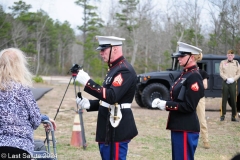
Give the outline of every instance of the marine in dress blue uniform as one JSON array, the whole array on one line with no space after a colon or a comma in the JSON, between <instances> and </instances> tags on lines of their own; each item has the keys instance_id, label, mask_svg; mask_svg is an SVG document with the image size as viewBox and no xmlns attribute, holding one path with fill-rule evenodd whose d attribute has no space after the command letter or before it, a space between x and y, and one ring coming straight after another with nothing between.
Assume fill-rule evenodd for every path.
<instances>
[{"instance_id":1,"label":"marine in dress blue uniform","mask_svg":"<svg viewBox=\"0 0 240 160\"><path fill-rule=\"evenodd\" d=\"M155 99L152 103L152 107L157 107L163 110L166 109L169 113L167 124L167 129L171 130L172 159L173 160L193 160L195 151L198 143L200 128L199 121L196 112L196 108L200 99L204 96L204 89L202 79L197 67L195 58L191 57L193 56L201 54L201 49L187 44L186 43L178 42L179 52L173 56L179 57L179 61L184 61L183 58L185 57L186 63L182 66L184 67L183 71L179 77L178 77L173 86L171 86L170 92L170 96L171 100L166 101L158 99Z\"/></svg>"},{"instance_id":2,"label":"marine in dress blue uniform","mask_svg":"<svg viewBox=\"0 0 240 160\"><path fill-rule=\"evenodd\" d=\"M98 111L97 125L96 136L96 140L99 144L99 148L101 155L102 159L107 160L113 159L118 160L118 159L125 160L127 155L128 148L128 144L132 138L134 138L138 133L133 114L131 108L131 104L133 100L134 96L137 79L136 73L133 68L129 63L122 55L114 61L110 61L111 57L111 53L115 46L122 46L122 39L117 37L113 37L97 36L99 43L99 47L96 49L99 50L104 51L104 49L110 48L110 52L108 60L109 69L107 74L101 87L91 79L88 80L84 87L84 91L97 98L97 100L89 100L89 104L90 108L86 107L88 112L93 111ZM116 107L120 107L120 115L113 115L110 110ZM79 105L85 106L84 98L82 99L76 98ZM80 71L76 79L81 82L81 73L87 74ZM114 124L113 116L117 116L116 120L118 124Z\"/></svg>"}]
</instances>

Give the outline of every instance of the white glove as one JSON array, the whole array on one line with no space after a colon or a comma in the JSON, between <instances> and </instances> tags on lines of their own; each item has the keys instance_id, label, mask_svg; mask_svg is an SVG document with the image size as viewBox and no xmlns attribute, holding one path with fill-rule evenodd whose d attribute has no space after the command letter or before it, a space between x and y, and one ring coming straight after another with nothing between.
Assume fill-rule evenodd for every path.
<instances>
[{"instance_id":1,"label":"white glove","mask_svg":"<svg viewBox=\"0 0 240 160\"><path fill-rule=\"evenodd\" d=\"M229 80L228 79L230 78L227 78L226 83L229 84L230 84Z\"/></svg>"},{"instance_id":2,"label":"white glove","mask_svg":"<svg viewBox=\"0 0 240 160\"><path fill-rule=\"evenodd\" d=\"M153 100L152 104L152 108L159 108L161 110L165 110L166 102L167 101L161 100L158 98L157 98Z\"/></svg>"},{"instance_id":3,"label":"white glove","mask_svg":"<svg viewBox=\"0 0 240 160\"><path fill-rule=\"evenodd\" d=\"M234 78L228 78L227 80L228 84L230 84L234 82Z\"/></svg>"},{"instance_id":4,"label":"white glove","mask_svg":"<svg viewBox=\"0 0 240 160\"><path fill-rule=\"evenodd\" d=\"M85 84L89 81L90 77L88 74L89 73L84 72L83 70L79 70L78 74L76 78L77 81L83 85L87 85Z\"/></svg>"},{"instance_id":5,"label":"white glove","mask_svg":"<svg viewBox=\"0 0 240 160\"><path fill-rule=\"evenodd\" d=\"M90 103L88 99L83 97L82 99L78 97L77 97L76 101L79 106L85 109L89 109L90 107Z\"/></svg>"}]
</instances>

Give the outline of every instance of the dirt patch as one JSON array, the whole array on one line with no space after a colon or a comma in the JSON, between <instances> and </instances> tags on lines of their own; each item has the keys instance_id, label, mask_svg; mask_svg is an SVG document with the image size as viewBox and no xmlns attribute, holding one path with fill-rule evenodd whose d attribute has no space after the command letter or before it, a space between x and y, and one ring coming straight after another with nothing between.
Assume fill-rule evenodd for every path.
<instances>
[{"instance_id":1,"label":"dirt patch","mask_svg":"<svg viewBox=\"0 0 240 160\"><path fill-rule=\"evenodd\" d=\"M87 147L85 150L80 147L78 148L70 146L74 117L76 113L75 90L74 85L71 84L67 90L66 90L68 83L60 83L52 80L51 82L47 82L44 84L35 84L34 87L46 87L53 88L37 102L42 113L48 115L53 119L62 100L62 103L56 119L57 127L55 134L57 141L57 145L58 159L63 160L99 160L101 159L95 139L97 112L88 112L84 111L83 115L84 121L85 132L87 143ZM162 160L170 160L171 158L170 131L166 130L166 123L168 115L168 111L153 110L141 108L133 101L132 108L139 133L131 142L129 145L128 159L133 160L147 160L151 159ZM211 148L205 150L202 146L202 141L200 140L196 151L195 158L197 160L228 160L239 151L240 141L240 122L231 122L231 112L227 112L226 120L222 122L219 121L220 112L218 111L221 102L221 98L207 98L206 108L213 109L217 111L207 111L206 115L209 131L209 137ZM39 127L35 133L35 137L39 139L45 137L42 127ZM96 99L85 92L82 92L83 97L91 99ZM65 92L66 92L64 99L62 99ZM76 91L80 90L76 87Z\"/></svg>"}]
</instances>

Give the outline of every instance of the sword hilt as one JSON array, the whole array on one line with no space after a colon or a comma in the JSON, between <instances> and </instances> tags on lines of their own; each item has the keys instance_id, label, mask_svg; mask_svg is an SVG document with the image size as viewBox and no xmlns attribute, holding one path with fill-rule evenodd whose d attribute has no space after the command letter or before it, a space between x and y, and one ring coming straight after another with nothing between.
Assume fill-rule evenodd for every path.
<instances>
[{"instance_id":1,"label":"sword hilt","mask_svg":"<svg viewBox=\"0 0 240 160\"><path fill-rule=\"evenodd\" d=\"M82 99L82 96L80 91L79 93L78 91L77 96Z\"/></svg>"},{"instance_id":2,"label":"sword hilt","mask_svg":"<svg viewBox=\"0 0 240 160\"><path fill-rule=\"evenodd\" d=\"M117 114L118 111L117 106L118 108L117 103L115 103L114 106L115 106L114 109L114 124L117 119L118 119Z\"/></svg>"}]
</instances>

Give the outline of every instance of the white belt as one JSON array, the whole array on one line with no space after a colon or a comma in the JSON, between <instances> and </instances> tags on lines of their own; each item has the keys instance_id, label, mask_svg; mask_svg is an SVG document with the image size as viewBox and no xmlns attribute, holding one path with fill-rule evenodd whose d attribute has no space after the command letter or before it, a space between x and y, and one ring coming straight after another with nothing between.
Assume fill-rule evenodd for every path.
<instances>
[{"instance_id":1,"label":"white belt","mask_svg":"<svg viewBox=\"0 0 240 160\"><path fill-rule=\"evenodd\" d=\"M131 103L124 103L120 104L118 104L116 105L122 109L132 108L131 107ZM111 105L103 101L101 101L100 105L104 107L109 108ZM114 106L114 105L113 104L113 106Z\"/></svg>"}]
</instances>

